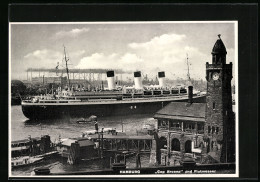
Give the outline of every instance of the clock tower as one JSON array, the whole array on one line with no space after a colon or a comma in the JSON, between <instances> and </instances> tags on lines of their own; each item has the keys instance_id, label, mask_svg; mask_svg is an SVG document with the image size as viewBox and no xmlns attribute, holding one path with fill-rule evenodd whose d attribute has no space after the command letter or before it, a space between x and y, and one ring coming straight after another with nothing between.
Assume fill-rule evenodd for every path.
<instances>
[{"instance_id":1,"label":"clock tower","mask_svg":"<svg viewBox=\"0 0 260 182\"><path fill-rule=\"evenodd\" d=\"M227 54L225 46L218 34L219 39L216 42L212 50L212 64L206 63L206 70L207 90L206 103L207 101L206 110L206 120L204 133L207 139L207 151L221 162L233 162L235 158L235 127L234 114L232 110L232 96L231 91L232 69L232 63L226 65L226 54Z\"/></svg>"}]
</instances>

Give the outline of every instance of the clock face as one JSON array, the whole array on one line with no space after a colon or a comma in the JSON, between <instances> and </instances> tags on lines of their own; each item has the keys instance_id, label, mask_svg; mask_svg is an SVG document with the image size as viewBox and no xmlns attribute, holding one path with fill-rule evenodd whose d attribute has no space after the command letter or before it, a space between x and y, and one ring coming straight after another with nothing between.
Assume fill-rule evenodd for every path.
<instances>
[{"instance_id":1,"label":"clock face","mask_svg":"<svg viewBox=\"0 0 260 182\"><path fill-rule=\"evenodd\" d=\"M219 74L216 72L214 72L212 78L213 76L213 80L218 80L219 78Z\"/></svg>"}]
</instances>

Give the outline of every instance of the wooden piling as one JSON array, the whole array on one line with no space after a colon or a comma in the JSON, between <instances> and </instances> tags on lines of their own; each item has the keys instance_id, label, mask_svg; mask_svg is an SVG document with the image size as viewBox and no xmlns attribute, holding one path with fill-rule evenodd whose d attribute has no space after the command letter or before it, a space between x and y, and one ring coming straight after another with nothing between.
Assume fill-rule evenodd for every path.
<instances>
[{"instance_id":1,"label":"wooden piling","mask_svg":"<svg viewBox=\"0 0 260 182\"><path fill-rule=\"evenodd\" d=\"M112 168L112 157L110 157L110 168Z\"/></svg>"},{"instance_id":2,"label":"wooden piling","mask_svg":"<svg viewBox=\"0 0 260 182\"><path fill-rule=\"evenodd\" d=\"M80 146L79 144L75 142L76 143L73 143L71 144L70 153L68 157L68 163L74 165L72 164L76 164L80 158Z\"/></svg>"}]
</instances>

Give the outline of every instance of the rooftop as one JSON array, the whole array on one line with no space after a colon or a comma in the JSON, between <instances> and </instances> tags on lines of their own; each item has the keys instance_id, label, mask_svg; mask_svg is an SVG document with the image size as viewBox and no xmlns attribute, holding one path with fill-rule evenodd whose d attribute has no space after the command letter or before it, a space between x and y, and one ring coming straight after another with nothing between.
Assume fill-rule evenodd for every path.
<instances>
[{"instance_id":1,"label":"rooftop","mask_svg":"<svg viewBox=\"0 0 260 182\"><path fill-rule=\"evenodd\" d=\"M67 146L71 146L71 143L75 143L77 141L79 143L80 147L93 146L95 145L94 142L91 141L87 138L66 138L68 139L63 139L62 141L62 145Z\"/></svg>"},{"instance_id":2,"label":"rooftop","mask_svg":"<svg viewBox=\"0 0 260 182\"><path fill-rule=\"evenodd\" d=\"M219 53L227 53L226 50L226 48L224 44L221 39L220 37L216 42L212 50L213 55L214 54Z\"/></svg>"},{"instance_id":3,"label":"rooftop","mask_svg":"<svg viewBox=\"0 0 260 182\"><path fill-rule=\"evenodd\" d=\"M172 102L157 112L154 116L154 118L176 119L181 120L185 120L200 121L205 122L205 110L206 104L204 103L194 103L190 104L185 102Z\"/></svg>"},{"instance_id":4,"label":"rooftop","mask_svg":"<svg viewBox=\"0 0 260 182\"><path fill-rule=\"evenodd\" d=\"M11 144L17 144L22 143L26 143L30 141L29 139L23 139L21 140L11 141ZM41 140L41 137L34 137L36 138L31 138L31 140L39 140L37 141Z\"/></svg>"}]
</instances>

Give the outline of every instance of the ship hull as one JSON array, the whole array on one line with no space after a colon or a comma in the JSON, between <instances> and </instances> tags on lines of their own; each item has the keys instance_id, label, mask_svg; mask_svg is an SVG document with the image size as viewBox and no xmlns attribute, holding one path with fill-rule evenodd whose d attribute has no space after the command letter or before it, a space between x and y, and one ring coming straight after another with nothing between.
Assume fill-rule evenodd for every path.
<instances>
[{"instance_id":1,"label":"ship hull","mask_svg":"<svg viewBox=\"0 0 260 182\"><path fill-rule=\"evenodd\" d=\"M186 97L184 98L179 98L160 101L138 102L122 102L102 103L102 102L95 104L82 103L74 104L37 104L39 103L34 104L30 104L22 103L22 110L24 115L28 118L33 120L46 119L59 118L63 118L71 117L69 118L84 117L88 117L92 115L99 117L121 115L144 114L154 114L163 107L172 102L187 102L188 98ZM205 96L193 97L193 102L201 103L205 103L206 98Z\"/></svg>"}]
</instances>

